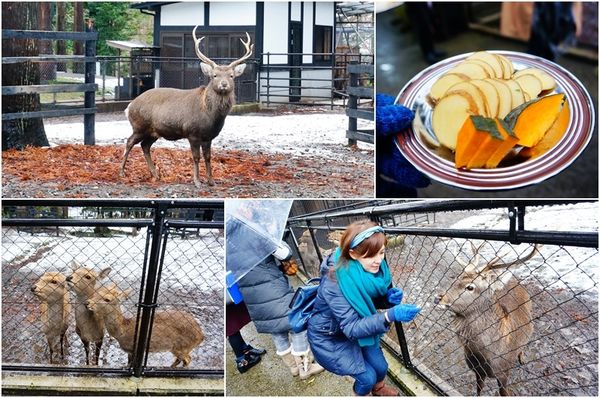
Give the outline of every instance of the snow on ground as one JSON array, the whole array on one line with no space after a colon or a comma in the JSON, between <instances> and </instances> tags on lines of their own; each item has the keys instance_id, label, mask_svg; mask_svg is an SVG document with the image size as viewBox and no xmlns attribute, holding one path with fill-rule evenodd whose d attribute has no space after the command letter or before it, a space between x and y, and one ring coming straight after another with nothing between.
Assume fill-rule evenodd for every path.
<instances>
[{"instance_id":1,"label":"snow on ground","mask_svg":"<svg viewBox=\"0 0 600 398\"><path fill-rule=\"evenodd\" d=\"M334 147L348 144L345 135L348 124L348 117L343 114L331 113L312 113L308 114L260 115L256 114L240 115L229 115L220 134L213 142L213 148L233 149L269 153L278 153L298 156L313 155L328 158L335 157L338 152ZM131 127L127 119L107 122L96 122L96 143L124 145L127 139L132 133ZM79 121L73 123L45 124L46 134L51 145L83 143L83 124ZM160 139L153 146L173 148L190 148L187 140L171 141ZM373 122L359 120L359 129L373 128ZM357 145L364 150L372 150L374 145L361 142Z\"/></svg>"},{"instance_id":2,"label":"snow on ground","mask_svg":"<svg viewBox=\"0 0 600 398\"><path fill-rule=\"evenodd\" d=\"M580 292L586 291L596 302L598 297L597 282L600 275L597 262L597 250L593 249L577 247L568 247L564 250L555 246L541 246L540 251L541 256L533 257L524 267L517 267L513 271L519 278L524 279L528 276L534 275L542 285L556 289L568 288ZM525 215L525 229L532 231L561 231L598 232L598 202L554 206L532 207L527 207ZM507 229L509 225L509 219L506 209L491 209L463 219L453 224L450 228L459 229ZM504 248L505 242L492 242L482 248L481 254L484 258L490 260L498 253L511 252ZM529 252L527 247L520 249L516 246L518 253ZM513 261L515 254L511 253L508 261ZM456 240L457 244L462 245L464 241Z\"/></svg>"}]
</instances>

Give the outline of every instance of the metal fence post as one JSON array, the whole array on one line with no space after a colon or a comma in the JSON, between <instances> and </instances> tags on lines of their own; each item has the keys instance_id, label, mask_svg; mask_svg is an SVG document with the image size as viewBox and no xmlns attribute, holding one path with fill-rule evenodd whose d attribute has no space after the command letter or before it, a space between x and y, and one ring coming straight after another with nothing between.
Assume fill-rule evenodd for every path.
<instances>
[{"instance_id":1,"label":"metal fence post","mask_svg":"<svg viewBox=\"0 0 600 398\"><path fill-rule=\"evenodd\" d=\"M158 204L155 208L155 212L151 231L152 237L148 261L147 274L143 296L143 302L139 304L142 307L141 312L141 318L139 321L139 332L136 344L136 350L133 356L132 365L135 377L141 377L145 361L144 357L148 349L150 334L151 323L156 303L156 291L158 280L158 275L160 264L164 224L167 208L167 204Z\"/></svg>"},{"instance_id":2,"label":"metal fence post","mask_svg":"<svg viewBox=\"0 0 600 398\"><path fill-rule=\"evenodd\" d=\"M270 99L270 54L268 51L267 56L267 67L266 65L267 73L267 107L269 107Z\"/></svg>"},{"instance_id":3,"label":"metal fence post","mask_svg":"<svg viewBox=\"0 0 600 398\"><path fill-rule=\"evenodd\" d=\"M348 98L348 108L356 110L358 107L358 98L355 94L350 94ZM356 132L358 128L357 119L355 116L349 116L348 127L348 131ZM358 87L358 74L351 71L349 74L349 87ZM358 144L356 139L348 139L348 145L351 146ZM354 61L350 61L350 65L354 65L357 63Z\"/></svg>"},{"instance_id":4,"label":"metal fence post","mask_svg":"<svg viewBox=\"0 0 600 398\"><path fill-rule=\"evenodd\" d=\"M94 110L93 112L84 114L84 145L95 145L95 89L92 91L86 91L84 95L84 108L91 110ZM93 58L92 60L86 59L85 64L85 72L84 70L86 84L95 83L96 63L95 65L96 49L96 45L97 35L95 39L85 41L85 58ZM86 31L91 32L95 31L92 20L88 20Z\"/></svg>"}]
</instances>

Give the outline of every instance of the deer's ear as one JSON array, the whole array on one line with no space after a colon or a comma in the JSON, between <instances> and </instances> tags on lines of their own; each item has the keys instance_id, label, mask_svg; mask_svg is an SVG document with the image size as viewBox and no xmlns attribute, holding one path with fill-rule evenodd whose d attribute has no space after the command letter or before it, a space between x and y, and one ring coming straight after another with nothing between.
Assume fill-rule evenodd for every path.
<instances>
[{"instance_id":1,"label":"deer's ear","mask_svg":"<svg viewBox=\"0 0 600 398\"><path fill-rule=\"evenodd\" d=\"M238 77L242 75L246 67L246 64L240 64L235 67L234 72L235 77Z\"/></svg>"},{"instance_id":2,"label":"deer's ear","mask_svg":"<svg viewBox=\"0 0 600 398\"><path fill-rule=\"evenodd\" d=\"M211 77L212 77L213 72L213 68L208 64L201 62L200 65L201 65L201 69L204 75Z\"/></svg>"},{"instance_id":3,"label":"deer's ear","mask_svg":"<svg viewBox=\"0 0 600 398\"><path fill-rule=\"evenodd\" d=\"M112 268L104 268L100 273L98 277L98 279L102 279L104 278L110 273L111 269Z\"/></svg>"},{"instance_id":4,"label":"deer's ear","mask_svg":"<svg viewBox=\"0 0 600 398\"><path fill-rule=\"evenodd\" d=\"M74 271L81 267L81 266L76 260L72 260L70 264L70 268L73 272Z\"/></svg>"}]
</instances>

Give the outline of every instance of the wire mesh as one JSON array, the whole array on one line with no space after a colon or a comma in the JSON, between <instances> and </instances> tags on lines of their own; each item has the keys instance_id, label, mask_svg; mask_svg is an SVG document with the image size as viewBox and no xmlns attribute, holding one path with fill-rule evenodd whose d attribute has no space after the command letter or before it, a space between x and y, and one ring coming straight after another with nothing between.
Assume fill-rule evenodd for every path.
<instances>
[{"instance_id":1,"label":"wire mesh","mask_svg":"<svg viewBox=\"0 0 600 398\"><path fill-rule=\"evenodd\" d=\"M403 324L404 339L398 337L393 327L384 340L399 354L405 351L409 356L402 359L440 391L450 395L477 395L477 375L485 379L481 385L481 395L497 395L500 391L524 396L555 395L598 395L598 248L583 242L577 247L577 239L569 239L572 245L523 243L514 244L501 240L481 240L480 230L508 230L511 226L508 209L463 210L431 213L424 203L422 212L380 212L373 208L367 212L386 228L411 229L409 234L387 232L386 258L393 274L393 284L404 289L404 301L422 306L422 311L414 322ZM527 207L524 218L530 240L543 239L546 232L559 231L566 238L579 232L597 231L597 202L554 206ZM317 221L314 217L309 221L319 247L329 249L335 246L329 237L334 229L342 229L356 218L333 211ZM298 242L298 255L314 259L307 271L310 277L318 275L315 252L303 254L302 243L309 241L303 251L315 250L308 230L300 217L295 217L291 229ZM460 240L443 235L459 230L463 236ZM487 264L497 265L496 269L483 271ZM469 265L474 266L477 273L468 275ZM419 227L429 232L420 236ZM500 267L513 262L509 267Z\"/></svg>"},{"instance_id":2,"label":"wire mesh","mask_svg":"<svg viewBox=\"0 0 600 398\"><path fill-rule=\"evenodd\" d=\"M26 367L33 365L49 365L65 369L95 364L95 344L90 344L90 355L86 355L82 339L93 341L98 323L81 316L93 308L104 322L103 336L97 368L128 368L128 356L124 348L136 352L131 346L139 331L135 331L141 300L147 294L144 282L148 275L148 255L152 223L140 228L107 226L83 227L78 226L38 227L33 219L28 227L2 227L2 364ZM169 234L164 235L165 248L159 280L157 308L154 319L149 353L145 365L154 369L169 366L174 362L175 354L192 355L188 370L223 370L223 236L221 228L168 228ZM174 328L159 320L165 311L185 313ZM193 329L200 329L204 339L198 344L186 342ZM60 356L60 336L65 327L68 347ZM117 301L103 302L108 296L107 291L124 293ZM61 281L51 281L48 273L54 273ZM50 346L54 346L52 362L50 356Z\"/></svg>"}]
</instances>

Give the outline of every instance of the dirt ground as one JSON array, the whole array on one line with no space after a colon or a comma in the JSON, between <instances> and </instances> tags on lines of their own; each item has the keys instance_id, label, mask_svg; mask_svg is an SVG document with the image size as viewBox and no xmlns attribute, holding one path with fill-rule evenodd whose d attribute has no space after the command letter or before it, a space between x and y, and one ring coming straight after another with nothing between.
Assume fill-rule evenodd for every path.
<instances>
[{"instance_id":1,"label":"dirt ground","mask_svg":"<svg viewBox=\"0 0 600 398\"><path fill-rule=\"evenodd\" d=\"M127 165L127 176L123 178L118 173L125 141L131 131L123 113L99 114L96 119L96 146L81 146L81 120L77 118L58 118L45 121L47 134L51 143L51 148L28 148L23 151L3 151L2 196L6 198L32 197L37 198L80 197L108 198L113 197L179 198L276 197L284 198L373 197L373 146L368 144L350 147L346 144L344 128L346 118L338 112L281 108L274 112L228 117L223 131L213 143L212 167L216 185L197 188L193 185L191 153L186 139L172 143L161 139L152 147L152 155L161 176L161 181L154 181L146 167L139 145L132 150ZM205 182L206 172L202 161L200 167L200 179Z\"/></svg>"}]
</instances>

